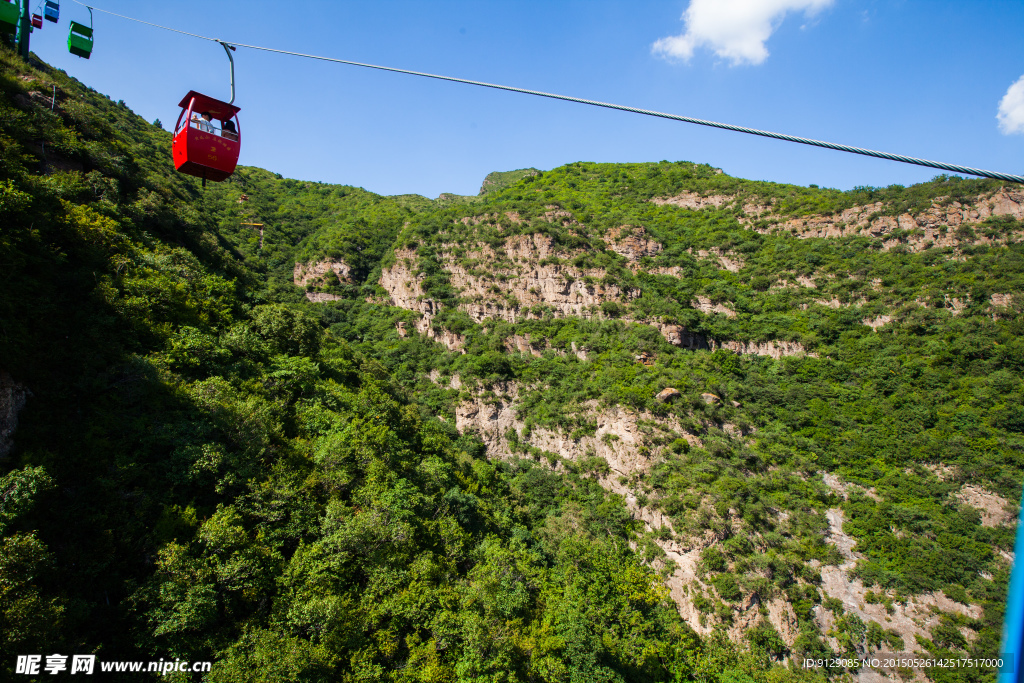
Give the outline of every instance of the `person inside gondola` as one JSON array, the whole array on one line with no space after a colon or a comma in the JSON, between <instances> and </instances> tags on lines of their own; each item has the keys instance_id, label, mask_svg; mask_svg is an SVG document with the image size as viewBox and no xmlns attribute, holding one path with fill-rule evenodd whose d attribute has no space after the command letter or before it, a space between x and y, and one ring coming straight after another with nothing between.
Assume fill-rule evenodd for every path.
<instances>
[{"instance_id":1,"label":"person inside gondola","mask_svg":"<svg viewBox=\"0 0 1024 683\"><path fill-rule=\"evenodd\" d=\"M222 129L221 133L224 138L235 141L238 140L237 130L234 121L230 119L222 121Z\"/></svg>"},{"instance_id":2,"label":"person inside gondola","mask_svg":"<svg viewBox=\"0 0 1024 683\"><path fill-rule=\"evenodd\" d=\"M191 120L197 129L210 133L215 133L215 130L211 122L212 118L211 114L208 112L203 112L198 115L194 114Z\"/></svg>"}]
</instances>

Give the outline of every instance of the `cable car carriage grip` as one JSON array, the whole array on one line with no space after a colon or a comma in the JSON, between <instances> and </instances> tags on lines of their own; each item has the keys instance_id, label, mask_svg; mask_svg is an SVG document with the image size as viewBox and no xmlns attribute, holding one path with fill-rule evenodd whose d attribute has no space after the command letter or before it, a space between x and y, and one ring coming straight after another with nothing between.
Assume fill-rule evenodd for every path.
<instances>
[{"instance_id":1,"label":"cable car carriage grip","mask_svg":"<svg viewBox=\"0 0 1024 683\"><path fill-rule=\"evenodd\" d=\"M180 102L181 112L175 125L172 152L176 169L180 172L202 178L204 188L207 180L218 182L225 180L234 172L240 154L240 127L237 116L240 108L235 106L234 65L230 50L235 48L221 42L229 58L231 81L231 101L225 102L194 91L189 91ZM220 123L220 131L213 124L214 120Z\"/></svg>"}]
</instances>

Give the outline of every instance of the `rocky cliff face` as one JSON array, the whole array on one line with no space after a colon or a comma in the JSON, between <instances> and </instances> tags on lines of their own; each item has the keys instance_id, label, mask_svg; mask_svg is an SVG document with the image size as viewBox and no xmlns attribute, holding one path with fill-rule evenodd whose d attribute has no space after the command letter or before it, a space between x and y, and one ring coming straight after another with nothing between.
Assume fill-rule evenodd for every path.
<instances>
[{"instance_id":1,"label":"rocky cliff face","mask_svg":"<svg viewBox=\"0 0 1024 683\"><path fill-rule=\"evenodd\" d=\"M528 310L537 306L552 309L559 316L591 317L599 306L606 301L625 301L639 296L639 290L601 282L607 273L601 269L580 269L566 263L542 263L556 253L551 238L540 234L512 236L504 244L504 254L500 255L487 245L479 243L468 255L475 262L473 267L467 267L464 260L457 262L451 257L445 258L451 283L466 301L461 307L477 322L489 317L498 317L512 322L532 315Z\"/></svg>"},{"instance_id":2,"label":"rocky cliff face","mask_svg":"<svg viewBox=\"0 0 1024 683\"><path fill-rule=\"evenodd\" d=\"M534 316L534 306L554 311L557 316L592 317L600 304L607 301L624 301L640 296L637 289L599 282L607 275L603 269L580 269L562 261L556 254L569 255L556 250L551 238L540 234L510 236L499 252L485 243L473 243L462 258L456 258L453 245L443 252L442 263L449 276L449 283L458 291L461 301L459 307L479 323L488 318L497 318L513 322ZM440 304L426 297L421 285L424 276L417 274L417 253L405 248L396 253L396 263L382 271L380 284L388 293L393 305L421 312L428 321L440 308Z\"/></svg>"},{"instance_id":3,"label":"rocky cliff face","mask_svg":"<svg viewBox=\"0 0 1024 683\"><path fill-rule=\"evenodd\" d=\"M654 321L649 324L659 330L666 340L673 345L693 350L700 349L710 349L711 346L706 336L701 334L690 331L684 327L676 324L658 322Z\"/></svg>"},{"instance_id":4,"label":"rocky cliff face","mask_svg":"<svg viewBox=\"0 0 1024 683\"><path fill-rule=\"evenodd\" d=\"M391 304L409 310L415 310L427 315L434 315L439 308L437 304L426 297L421 284L426 277L417 273L416 265L418 260L418 254L412 249L401 249L395 252L395 264L383 269L379 283L388 292Z\"/></svg>"},{"instance_id":5,"label":"rocky cliff face","mask_svg":"<svg viewBox=\"0 0 1024 683\"><path fill-rule=\"evenodd\" d=\"M343 260L325 259L306 263L295 262L293 272L293 281L296 286L303 287L311 283L315 285L324 284L322 285L333 284L334 278L339 283L348 282L351 269Z\"/></svg>"},{"instance_id":6,"label":"rocky cliff face","mask_svg":"<svg viewBox=\"0 0 1024 683\"><path fill-rule=\"evenodd\" d=\"M469 245L443 244L440 259L450 284L459 294L458 307L478 323L493 317L513 323L551 312L557 317L603 318L602 303L626 303L639 297L642 291L634 287L609 282L605 269L575 267L570 261L582 252L562 249L547 234L512 234L499 248L481 241ZM423 316L416 326L418 332L436 338L431 321L441 308L441 304L427 296L421 287L425 276L419 272L419 255L415 249L405 248L396 251L394 263L383 269L379 283L388 293L390 305L420 312ZM671 344L692 349L720 348L734 352L777 357L806 353L801 345L794 342L749 343L711 340L677 325L624 317L623 321L653 325ZM635 271L642 257L656 255L664 248L641 227L625 225L611 230L602 238L609 248L625 258ZM690 303L699 311L735 317L736 311L702 296ZM726 269L735 271L742 267L742 260L737 256L718 250L699 254L701 258L715 259ZM465 226L501 220L518 223L522 220L514 211L500 216L490 214L460 219ZM561 221L567 226L577 225L569 212L551 209L544 215L547 221ZM657 270L679 278L680 268ZM450 348L458 348L455 338L446 340Z\"/></svg>"},{"instance_id":7,"label":"rocky cliff face","mask_svg":"<svg viewBox=\"0 0 1024 683\"><path fill-rule=\"evenodd\" d=\"M340 295L322 292L310 292L308 291L304 293L307 300L314 303L320 303L339 300L342 298Z\"/></svg>"},{"instance_id":8,"label":"rocky cliff face","mask_svg":"<svg viewBox=\"0 0 1024 683\"><path fill-rule=\"evenodd\" d=\"M864 235L884 239L886 249L903 243L915 252L932 246L957 246L964 243L983 244L1002 243L1009 239L1020 239L1024 234L1020 231L999 235L972 234L958 229L962 226L976 225L991 217L1006 216L1019 220L1024 219L1024 192L1003 190L963 203L940 197L927 209L914 215L907 213L896 216L882 215L886 208L881 202L852 207L833 215L813 215L797 218L786 217L775 213L773 206L741 202L740 198L724 195L701 196L694 193L684 193L671 197L653 198L652 203L663 205L667 204L698 210L709 208L731 207L739 210L738 220L760 232L785 231L802 238L815 237L840 237L848 235ZM912 233L891 237L896 230Z\"/></svg>"},{"instance_id":9,"label":"rocky cliff face","mask_svg":"<svg viewBox=\"0 0 1024 683\"><path fill-rule=\"evenodd\" d=\"M588 418L598 425L594 434L575 438L563 433L536 427L526 436L524 422L517 417L520 387L510 383L494 386L495 396L487 399L480 397L461 403L456 411L456 428L477 433L486 444L490 457L509 458L523 442L582 466L597 460L607 465L591 474L604 488L622 496L633 518L642 521L650 536L665 555L652 563L661 573L680 614L697 633L710 634L721 621L697 608L697 601L716 594L698 569L701 552L723 540L711 530L688 536L677 533L670 518L660 510L647 504L640 483L661 457L657 448L648 448L652 428L702 447L701 437L682 428L674 419L638 413L619 407L601 408L595 403L589 404ZM843 559L838 565L823 565L815 560L810 564L820 571L822 595L841 601L845 613L856 615L866 623L874 622L903 639L907 652L917 649L916 636L929 638L931 629L940 623L942 613L958 613L975 620L982 616L980 606L960 604L940 592L926 593L886 605L871 598L868 587L850 574L862 556L856 552L856 541L843 531L844 514L839 507L827 510L828 530L825 542L835 546ZM793 645L800 632L792 606L781 595L761 603L753 593L735 602L727 632L736 641L765 616L789 647ZM987 525L1013 523L1012 506L995 495L967 485L955 498L980 508ZM814 607L814 617L832 648L841 651L839 641L829 632L836 624L836 615L821 605ZM823 482L841 498L847 497L849 486L834 475L825 475ZM883 674L866 673L859 680L886 680ZM519 445L509 443L510 433L523 435ZM738 532L739 519L725 520ZM964 637L973 638L973 632L962 627ZM552 467L559 469L565 465L552 459ZM452 378L452 386L462 386L457 378ZM725 431L743 439L735 430ZM519 340L528 349L529 340Z\"/></svg>"},{"instance_id":10,"label":"rocky cliff face","mask_svg":"<svg viewBox=\"0 0 1024 683\"><path fill-rule=\"evenodd\" d=\"M961 614L970 619L981 619L982 609L977 605L967 605L954 601L941 592L928 592L886 605L869 597L870 590L862 581L851 576L852 571L863 556L856 551L856 540L843 532L844 516L840 507L827 510L829 529L826 541L836 547L844 559L839 565L820 566L822 591L827 597L840 600L846 613L856 615L866 623L875 622L899 635L904 641L904 651L911 652L917 650L917 637L930 638L931 629L940 623L942 613ZM820 604L814 608L815 619L827 635L835 624L835 615ZM846 499L850 486L834 475L826 474L823 481L841 498ZM968 642L977 635L968 628L960 628L961 633ZM969 491L966 495L975 503L979 502L974 491ZM985 494L983 504L992 502L992 494ZM838 643L833 636L829 643L834 648L838 648ZM966 494L961 493L953 497L959 499Z\"/></svg>"},{"instance_id":11,"label":"rocky cliff face","mask_svg":"<svg viewBox=\"0 0 1024 683\"><path fill-rule=\"evenodd\" d=\"M797 342L785 341L751 342L725 341L720 343L716 342L712 344L712 348L721 348L735 353L767 356L777 359L787 356L806 356L817 357L817 354L807 352L803 346Z\"/></svg>"},{"instance_id":12,"label":"rocky cliff face","mask_svg":"<svg viewBox=\"0 0 1024 683\"><path fill-rule=\"evenodd\" d=\"M640 226L622 226L611 230L602 238L612 250L633 263L637 262L643 257L654 256L663 250L663 246L649 236L644 228Z\"/></svg>"},{"instance_id":13,"label":"rocky cliff face","mask_svg":"<svg viewBox=\"0 0 1024 683\"><path fill-rule=\"evenodd\" d=\"M342 260L330 259L323 259L306 263L296 262L293 271L293 281L296 286L306 289L305 296L310 302L319 303L342 299L339 295L326 292L310 291L308 287L328 287L332 285L350 283L351 267Z\"/></svg>"},{"instance_id":14,"label":"rocky cliff face","mask_svg":"<svg viewBox=\"0 0 1024 683\"><path fill-rule=\"evenodd\" d=\"M719 621L701 612L696 605L698 597L713 591L698 575L698 563L703 550L720 542L722 538L711 531L685 537L676 533L671 519L660 510L647 504L639 483L659 460L658 449L648 448L650 432L683 439L695 446L702 446L701 438L685 429L675 420L615 407L603 409L591 402L588 416L597 426L594 435L576 437L543 428L534 428L524 440L529 445L576 463L602 462L608 469L597 469L592 476L606 489L622 496L633 518L642 521L648 532L661 532L651 537L665 555L653 561L653 566L662 571L666 586L682 617L699 633L709 634ZM490 457L511 458L516 449L508 440L509 433L523 434L525 425L517 416L520 388L512 383L493 387L496 398L475 398L460 405L456 411L456 428L477 433L487 446ZM782 596L762 605L752 598L742 600L727 631L736 640L758 620L763 610L768 611L768 619L791 646L798 634L796 615Z\"/></svg>"}]
</instances>

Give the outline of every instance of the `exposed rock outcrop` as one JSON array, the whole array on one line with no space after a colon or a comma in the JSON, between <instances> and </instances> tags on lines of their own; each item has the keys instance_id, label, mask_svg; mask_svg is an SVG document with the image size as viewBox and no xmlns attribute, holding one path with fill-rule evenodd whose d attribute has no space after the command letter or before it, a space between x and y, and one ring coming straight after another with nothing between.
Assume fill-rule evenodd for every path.
<instances>
[{"instance_id":1,"label":"exposed rock outcrop","mask_svg":"<svg viewBox=\"0 0 1024 683\"><path fill-rule=\"evenodd\" d=\"M440 304L426 297L421 285L426 276L416 272L417 253L409 248L396 251L394 263L383 269L379 283L388 293L390 305L420 312L424 317L416 324L416 330L421 333L426 333L431 319L440 309Z\"/></svg>"},{"instance_id":2,"label":"exposed rock outcrop","mask_svg":"<svg viewBox=\"0 0 1024 683\"><path fill-rule=\"evenodd\" d=\"M320 303L330 301L340 300L342 297L339 295L321 292L307 292L304 293L308 301L315 303Z\"/></svg>"},{"instance_id":3,"label":"exposed rock outcrop","mask_svg":"<svg viewBox=\"0 0 1024 683\"><path fill-rule=\"evenodd\" d=\"M991 527L1012 524L1016 517L1016 505L1011 503L1003 497L977 486L968 484L963 486L956 496L957 500L978 510L981 515L981 525Z\"/></svg>"},{"instance_id":4,"label":"exposed rock outcrop","mask_svg":"<svg viewBox=\"0 0 1024 683\"><path fill-rule=\"evenodd\" d=\"M839 566L821 566L821 589L827 596L840 600L845 611L856 615L866 623L874 620L884 628L896 631L904 641L906 652L920 651L915 636L930 638L930 630L940 623L941 612L956 612L973 619L981 618L982 608L976 605L964 605L952 600L939 591L915 596L902 603L894 601L890 607L879 602L868 601L868 590L860 580L851 577L850 573L862 557L855 549L857 541L843 531L844 515L840 508L831 508L826 513L829 525L826 542L836 547L844 559ZM814 607L816 619L824 632L828 632L835 623L835 616L821 605ZM824 480L828 486L845 498L847 485L832 474L826 474ZM833 637L831 645L835 649L838 645Z\"/></svg>"},{"instance_id":5,"label":"exposed rock outcrop","mask_svg":"<svg viewBox=\"0 0 1024 683\"><path fill-rule=\"evenodd\" d=\"M712 631L716 622L702 614L696 607L696 591L709 590L699 579L697 569L702 551L723 539L711 531L684 539L675 536L671 518L658 509L642 504L631 483L650 472L659 459L646 446L645 432L655 428L662 434L684 439L695 446L702 446L701 439L685 430L672 418L663 418L644 413L639 414L622 408L599 409L595 402L586 418L596 425L594 435L577 437L534 426L527 439L531 446L581 464L597 461L607 464L607 471L603 473L599 470L593 475L604 488L622 496L632 516L643 522L648 531L669 529L670 534L649 537L664 551L664 558L654 560L655 569L673 567L664 580L670 596L683 619L698 632L705 634ZM472 430L486 443L490 457L505 458L512 456L513 450L507 436L512 433L523 434L524 424L516 415L520 389L512 383L493 387L496 397L475 399L462 403L456 410L456 427L461 431ZM798 635L796 616L783 597L767 601L768 619L790 645ZM736 607L731 635L738 637L741 627L751 625L759 619L760 604L754 600Z\"/></svg>"},{"instance_id":6,"label":"exposed rock outcrop","mask_svg":"<svg viewBox=\"0 0 1024 683\"><path fill-rule=\"evenodd\" d=\"M311 283L333 284L332 280L336 278L339 284L348 282L351 269L344 261L331 259L325 259L306 263L296 262L293 271L293 281L296 286L303 287ZM329 273L333 273L334 277L325 277Z\"/></svg>"},{"instance_id":7,"label":"exposed rock outcrop","mask_svg":"<svg viewBox=\"0 0 1024 683\"><path fill-rule=\"evenodd\" d=\"M769 356L776 359L786 356L802 356L819 357L814 352L808 352L800 342L786 341L748 342L734 341L721 341L710 339L704 334L691 331L680 325L655 321L649 321L648 324L658 329L668 342L676 346L693 350L704 349L712 350L721 349L740 354L760 355Z\"/></svg>"},{"instance_id":8,"label":"exposed rock outcrop","mask_svg":"<svg viewBox=\"0 0 1024 683\"><path fill-rule=\"evenodd\" d=\"M681 392L674 388L669 387L662 390L655 398L660 402L673 401L681 396Z\"/></svg>"},{"instance_id":9,"label":"exposed rock outcrop","mask_svg":"<svg viewBox=\"0 0 1024 683\"><path fill-rule=\"evenodd\" d=\"M696 445L701 445L700 439L682 428L674 418L661 418L645 413L637 413L618 407L601 410L592 402L587 417L597 426L594 435L575 437L541 427L534 427L528 438L529 445L561 456L571 461L580 461L590 455L605 459L611 472L599 478L603 486L634 501L631 509L637 509L633 491L618 481L619 476L649 471L654 462L652 455L640 449L646 439L640 422L659 424L663 430ZM509 383L494 387L496 398L475 398L456 407L456 426L461 432L468 429L477 432L488 448L491 457L507 458L512 456L513 450L508 440L510 430L521 434L526 424L517 417L517 404L520 390L517 385ZM658 511L643 512L660 526L669 523Z\"/></svg>"},{"instance_id":10,"label":"exposed rock outcrop","mask_svg":"<svg viewBox=\"0 0 1024 683\"><path fill-rule=\"evenodd\" d=\"M428 338L433 339L442 344L451 351L458 351L465 353L464 347L465 341L465 336L444 329L438 330L431 326L427 325L422 331Z\"/></svg>"},{"instance_id":11,"label":"exposed rock outcrop","mask_svg":"<svg viewBox=\"0 0 1024 683\"><path fill-rule=\"evenodd\" d=\"M555 245L550 237L540 234L510 236L499 252L486 244L474 244L464 258L456 259L454 252L445 252L442 257L450 285L456 289L464 302L459 306L477 322L493 317L513 322L530 317L529 308L539 306L553 309L556 315L567 316L591 317L593 308L605 302L627 300L638 297L640 293L636 288L603 282L606 274L603 269L581 269L557 259ZM428 319L439 311L439 304L427 298L421 287L422 275L416 275L416 252L406 249L396 253L396 262L383 270L380 283L388 292L394 305L421 312Z\"/></svg>"},{"instance_id":12,"label":"exposed rock outcrop","mask_svg":"<svg viewBox=\"0 0 1024 683\"><path fill-rule=\"evenodd\" d=\"M723 314L731 318L736 317L736 312L720 303L712 302L708 297L697 295L696 300L690 303L694 308L706 314L717 313Z\"/></svg>"},{"instance_id":13,"label":"exposed rock outcrop","mask_svg":"<svg viewBox=\"0 0 1024 683\"><path fill-rule=\"evenodd\" d=\"M1009 318L1020 314L1024 300L1024 295L1020 294L998 293L991 294L988 311L992 319Z\"/></svg>"},{"instance_id":14,"label":"exposed rock outcrop","mask_svg":"<svg viewBox=\"0 0 1024 683\"><path fill-rule=\"evenodd\" d=\"M802 356L819 357L815 353L807 351L800 342L786 341L748 342L734 341L718 342L711 340L711 348L719 348L741 354L746 354L767 356L777 359L787 356Z\"/></svg>"},{"instance_id":15,"label":"exposed rock outcrop","mask_svg":"<svg viewBox=\"0 0 1024 683\"><path fill-rule=\"evenodd\" d=\"M707 208L719 208L724 205L733 201L733 197L722 195L711 195L703 196L694 192L685 192L671 197L656 197L651 199L651 202L658 205L663 205L668 204L696 210Z\"/></svg>"},{"instance_id":16,"label":"exposed rock outcrop","mask_svg":"<svg viewBox=\"0 0 1024 683\"><path fill-rule=\"evenodd\" d=\"M702 349L711 349L711 344L705 335L687 330L686 328L680 325L670 323L654 322L650 322L649 324L657 329L665 338L670 343L676 346L693 350Z\"/></svg>"},{"instance_id":17,"label":"exposed rock outcrop","mask_svg":"<svg viewBox=\"0 0 1024 683\"><path fill-rule=\"evenodd\" d=\"M867 601L868 588L858 579L849 576L861 556L853 550L857 541L842 531L844 519L842 511L836 508L828 510L829 532L826 542L836 546L843 555L844 561L838 566L821 566L821 589L827 596L840 600L845 611L857 615L866 623L872 621L897 632L903 639L906 651L912 652L921 649L916 643L915 635L930 639L930 630L940 623L940 614L932 610L932 606L943 612L957 612L973 619L981 618L982 610L978 605L967 606L950 599L940 592L926 593L909 598L905 603L894 602L891 614L884 604ZM834 624L834 615L819 604L815 609L815 617L826 633ZM837 643L833 641L832 646L837 647Z\"/></svg>"},{"instance_id":18,"label":"exposed rock outcrop","mask_svg":"<svg viewBox=\"0 0 1024 683\"><path fill-rule=\"evenodd\" d=\"M1004 308L1008 308L1012 306L1014 302L1014 295L1001 293L996 293L991 295L990 302L993 307Z\"/></svg>"},{"instance_id":19,"label":"exposed rock outcrop","mask_svg":"<svg viewBox=\"0 0 1024 683\"><path fill-rule=\"evenodd\" d=\"M450 282L468 302L460 307L478 322L488 317L498 317L511 322L527 317L524 309L535 306L551 307L560 316L591 317L591 309L607 301L628 300L639 296L639 289L602 282L606 274L603 269L581 269L566 263L544 262L557 253L552 238L541 234L512 236L505 243L502 256L486 245L478 245L469 255L477 265L471 269L451 258L446 260Z\"/></svg>"},{"instance_id":20,"label":"exposed rock outcrop","mask_svg":"<svg viewBox=\"0 0 1024 683\"><path fill-rule=\"evenodd\" d=\"M604 317L604 304L626 302L638 298L641 292L638 288L608 281L605 270L598 268L580 268L569 262L577 253L560 250L551 237L540 233L511 235L499 246L481 242L458 246L449 243L439 255L450 286L457 291L460 301L458 307L478 323L494 317L513 323L551 312L557 317ZM404 247L396 252L394 263L383 269L379 283L389 293L389 304L421 313L422 317L415 327L419 333L435 336L430 321L440 310L441 304L427 296L422 287L425 275L419 272L417 251ZM710 340L677 324L621 318L625 321L652 325L673 345L691 349L723 349L738 353L770 356L774 358L790 355L811 355L798 342L776 341L755 343ZM623 226L609 232L606 239L626 257L636 260L659 251L662 246L648 238L642 227ZM722 304L699 295L693 304L700 311L735 317L736 312ZM728 260L729 267L739 269L743 265L722 251L703 256ZM510 348L538 355L536 339L529 344L530 350L515 341ZM551 208L552 218L570 220L569 213ZM452 338L450 348L461 348L461 344ZM585 351L576 353L582 359L586 358ZM518 216L507 216L507 220L518 220Z\"/></svg>"},{"instance_id":21,"label":"exposed rock outcrop","mask_svg":"<svg viewBox=\"0 0 1024 683\"><path fill-rule=\"evenodd\" d=\"M602 239L608 244L611 249L631 262L636 262L646 256L653 256L660 252L663 248L661 244L651 238L643 227L637 226L624 225L610 230Z\"/></svg>"},{"instance_id":22,"label":"exposed rock outcrop","mask_svg":"<svg viewBox=\"0 0 1024 683\"><path fill-rule=\"evenodd\" d=\"M862 319L863 324L870 327L876 331L893 320L892 316L888 315L880 315L873 318L866 318Z\"/></svg>"},{"instance_id":23,"label":"exposed rock outcrop","mask_svg":"<svg viewBox=\"0 0 1024 683\"><path fill-rule=\"evenodd\" d=\"M730 251L716 248L709 250L698 250L697 254L699 258L706 260L713 260L717 261L721 268L733 272L737 272L743 268L745 264L743 257Z\"/></svg>"},{"instance_id":24,"label":"exposed rock outcrop","mask_svg":"<svg viewBox=\"0 0 1024 683\"><path fill-rule=\"evenodd\" d=\"M724 206L735 205L737 197L727 195L702 195L692 192L685 192L671 197L655 197L650 200L653 204L662 205L673 205L696 210L710 208L717 209ZM769 211L771 206L759 204L752 202L746 202L741 207L744 214L748 216L758 216Z\"/></svg>"},{"instance_id":25,"label":"exposed rock outcrop","mask_svg":"<svg viewBox=\"0 0 1024 683\"><path fill-rule=\"evenodd\" d=\"M504 345L507 350L511 352L517 352L538 357L542 355L541 349L535 348L531 342L529 334L523 335L516 334L505 339Z\"/></svg>"},{"instance_id":26,"label":"exposed rock outcrop","mask_svg":"<svg viewBox=\"0 0 1024 683\"><path fill-rule=\"evenodd\" d=\"M886 249L902 244L915 251L931 246L954 247L964 243L989 244L1012 238L1018 239L1024 236L1024 230L1015 230L1011 234L991 236L956 231L959 227L978 224L991 217L1008 216L1017 220L1024 220L1024 192L1013 190L1000 190L989 195L981 195L969 202L950 201L944 197L936 198L929 208L914 215L906 213L896 216L881 215L887 207L881 202L851 207L832 215L817 214L796 218L788 218L771 212L772 207L748 202L741 207L740 223L755 226L759 232L786 231L800 237L838 237L859 234L882 238ZM721 195L701 196L695 193L685 192L677 196L652 198L650 202L660 205L668 204L696 210L734 206L739 201L735 196ZM913 234L891 239L887 237L896 230L907 231ZM768 226L754 222L767 219Z\"/></svg>"}]
</instances>

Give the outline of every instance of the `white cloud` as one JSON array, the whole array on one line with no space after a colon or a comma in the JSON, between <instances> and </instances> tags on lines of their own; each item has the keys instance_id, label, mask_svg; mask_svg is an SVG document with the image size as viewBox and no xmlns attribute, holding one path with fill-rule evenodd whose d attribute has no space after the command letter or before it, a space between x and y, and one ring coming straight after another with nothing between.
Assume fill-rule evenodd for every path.
<instances>
[{"instance_id":1,"label":"white cloud","mask_svg":"<svg viewBox=\"0 0 1024 683\"><path fill-rule=\"evenodd\" d=\"M1005 134L1024 133L1024 75L1010 86L1000 103L997 117L1000 129Z\"/></svg>"},{"instance_id":2,"label":"white cloud","mask_svg":"<svg viewBox=\"0 0 1024 683\"><path fill-rule=\"evenodd\" d=\"M688 61L698 47L709 47L720 57L727 59L734 65L747 64L759 65L769 56L765 43L789 12L803 12L810 16L831 5L834 0L692 0L682 17L687 27L684 34L660 39L653 44L652 50L656 55Z\"/></svg>"}]
</instances>

